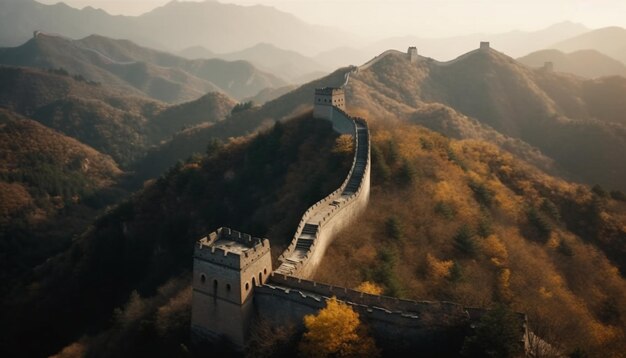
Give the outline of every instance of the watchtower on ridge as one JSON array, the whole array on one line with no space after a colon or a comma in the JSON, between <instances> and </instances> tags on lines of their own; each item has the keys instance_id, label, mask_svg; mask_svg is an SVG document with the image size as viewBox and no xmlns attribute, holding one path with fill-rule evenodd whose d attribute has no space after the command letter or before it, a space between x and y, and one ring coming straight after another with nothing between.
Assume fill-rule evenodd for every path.
<instances>
[{"instance_id":1,"label":"watchtower on ridge","mask_svg":"<svg viewBox=\"0 0 626 358\"><path fill-rule=\"evenodd\" d=\"M271 273L272 266L269 240L257 238L226 228L221 228L197 242L194 252L193 272L192 315L191 320L193 337L202 340L217 340L221 337L226 337L240 348L245 347L253 312L253 299L252 293L256 286L264 284Z\"/></svg>"},{"instance_id":2,"label":"watchtower on ridge","mask_svg":"<svg viewBox=\"0 0 626 358\"><path fill-rule=\"evenodd\" d=\"M413 46L409 47L407 52L409 59L411 63L416 63L418 59L418 54L417 47Z\"/></svg>"},{"instance_id":3,"label":"watchtower on ridge","mask_svg":"<svg viewBox=\"0 0 626 358\"><path fill-rule=\"evenodd\" d=\"M314 108L314 118L326 118L328 113L333 106L345 111L345 94L343 88L326 87L315 89Z\"/></svg>"},{"instance_id":4,"label":"watchtower on ridge","mask_svg":"<svg viewBox=\"0 0 626 358\"><path fill-rule=\"evenodd\" d=\"M550 61L546 62L544 62L543 70L546 72L553 72L554 70L554 63Z\"/></svg>"}]
</instances>

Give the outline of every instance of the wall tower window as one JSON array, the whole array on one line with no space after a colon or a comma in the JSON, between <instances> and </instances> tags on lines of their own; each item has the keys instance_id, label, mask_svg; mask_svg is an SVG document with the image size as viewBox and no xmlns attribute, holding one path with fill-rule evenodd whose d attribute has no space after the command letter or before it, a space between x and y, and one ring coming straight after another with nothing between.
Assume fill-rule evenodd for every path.
<instances>
[{"instance_id":1,"label":"wall tower window","mask_svg":"<svg viewBox=\"0 0 626 358\"><path fill-rule=\"evenodd\" d=\"M206 280L206 278L205 274L201 274L200 276L200 280L202 284L204 284Z\"/></svg>"}]
</instances>

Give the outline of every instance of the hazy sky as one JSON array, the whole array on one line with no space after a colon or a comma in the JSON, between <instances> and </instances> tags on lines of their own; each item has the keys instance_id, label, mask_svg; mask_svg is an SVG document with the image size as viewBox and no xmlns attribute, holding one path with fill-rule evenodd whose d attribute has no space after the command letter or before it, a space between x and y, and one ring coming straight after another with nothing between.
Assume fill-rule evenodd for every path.
<instances>
[{"instance_id":1,"label":"hazy sky","mask_svg":"<svg viewBox=\"0 0 626 358\"><path fill-rule=\"evenodd\" d=\"M626 0L222 0L219 2L246 5L261 4L268 5L293 14L310 23L335 26L356 33L369 36L414 35L425 37L436 37L474 33L489 33L510 31L514 29L535 30L566 20L582 23L593 28L615 25L626 27ZM101 8L113 14L128 14L137 15L164 4L171 0L64 0L67 4L77 7L91 6ZM59 0L36 0L45 3L55 3Z\"/></svg>"}]
</instances>

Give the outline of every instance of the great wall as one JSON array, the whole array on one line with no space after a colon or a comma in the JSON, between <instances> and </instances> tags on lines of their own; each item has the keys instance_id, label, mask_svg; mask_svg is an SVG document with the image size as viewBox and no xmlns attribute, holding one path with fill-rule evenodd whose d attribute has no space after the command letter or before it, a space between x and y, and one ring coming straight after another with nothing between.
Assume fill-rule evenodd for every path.
<instances>
[{"instance_id":1,"label":"great wall","mask_svg":"<svg viewBox=\"0 0 626 358\"><path fill-rule=\"evenodd\" d=\"M279 258L279 266L273 271L269 240L252 237L227 228L221 228L207 237L199 240L194 252L192 312L192 336L195 341L214 341L226 339L240 350L245 350L249 340L250 332L255 322L262 321L274 326L287 326L302 327L304 315L317 313L332 296L350 305L365 321L380 347L388 353L420 352L432 355L455 355L473 324L487 311L483 309L464 307L458 304L447 302L414 301L364 293L342 287L336 287L308 280L313 276L327 249L339 232L349 227L366 208L369 200L371 161L369 127L364 119L352 117L345 112L344 88L350 79L350 74L367 69L388 54L401 52L393 50L384 53L360 67L352 67L347 74L343 88L323 88L315 90L313 116L321 120L330 120L336 133L352 135L354 145L354 155L350 171L340 187L305 211L290 244ZM520 314L520 341L527 350L528 334L525 315ZM407 60L413 63L420 59L415 48L411 47L407 53ZM489 50L489 43L481 43L481 50Z\"/></svg>"}]
</instances>

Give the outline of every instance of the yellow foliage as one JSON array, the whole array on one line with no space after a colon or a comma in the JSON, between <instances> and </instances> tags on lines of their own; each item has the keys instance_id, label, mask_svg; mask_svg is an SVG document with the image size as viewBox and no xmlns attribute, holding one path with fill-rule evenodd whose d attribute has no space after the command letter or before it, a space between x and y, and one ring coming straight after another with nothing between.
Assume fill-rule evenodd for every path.
<instances>
[{"instance_id":1,"label":"yellow foliage","mask_svg":"<svg viewBox=\"0 0 626 358\"><path fill-rule=\"evenodd\" d=\"M327 301L327 306L323 309L319 311L318 315L308 315L304 317L304 322L306 329L303 339L300 343L299 349L301 354L306 357L343 357L378 356L379 353L372 338L362 334L359 334L362 329L358 314L348 305L339 301L334 297Z\"/></svg>"},{"instance_id":2,"label":"yellow foliage","mask_svg":"<svg viewBox=\"0 0 626 358\"><path fill-rule=\"evenodd\" d=\"M542 298L547 298L545 299L551 298L553 297L553 293L544 287L540 287L539 292Z\"/></svg>"},{"instance_id":3,"label":"yellow foliage","mask_svg":"<svg viewBox=\"0 0 626 358\"><path fill-rule=\"evenodd\" d=\"M375 295L381 295L383 292L383 288L375 283L368 281L363 281L355 290L370 294Z\"/></svg>"},{"instance_id":4,"label":"yellow foliage","mask_svg":"<svg viewBox=\"0 0 626 358\"><path fill-rule=\"evenodd\" d=\"M335 145L333 149L333 153L343 154L347 154L352 153L354 144L352 135L344 134L338 137L335 142Z\"/></svg>"},{"instance_id":5,"label":"yellow foliage","mask_svg":"<svg viewBox=\"0 0 626 358\"><path fill-rule=\"evenodd\" d=\"M450 271L454 264L452 260L439 260L429 253L428 252L426 259L429 274L435 278L439 279L444 278L448 278L450 275Z\"/></svg>"},{"instance_id":6,"label":"yellow foliage","mask_svg":"<svg viewBox=\"0 0 626 358\"><path fill-rule=\"evenodd\" d=\"M617 328L601 324L593 321L590 325L591 327L590 332L598 345L602 345L614 339L618 335Z\"/></svg>"},{"instance_id":7,"label":"yellow foliage","mask_svg":"<svg viewBox=\"0 0 626 358\"><path fill-rule=\"evenodd\" d=\"M500 272L498 279L499 292L501 296L504 300L509 300L511 299L513 295L510 288L510 281L511 271L507 268L503 268Z\"/></svg>"},{"instance_id":8,"label":"yellow foliage","mask_svg":"<svg viewBox=\"0 0 626 358\"><path fill-rule=\"evenodd\" d=\"M550 233L550 236L546 244L549 248L555 249L558 248L561 241L560 236L554 231Z\"/></svg>"},{"instance_id":9,"label":"yellow foliage","mask_svg":"<svg viewBox=\"0 0 626 358\"><path fill-rule=\"evenodd\" d=\"M500 267L506 265L508 258L508 252L505 245L502 242L496 235L491 235L483 241L482 247L485 254L490 257L490 260L495 266Z\"/></svg>"}]
</instances>

